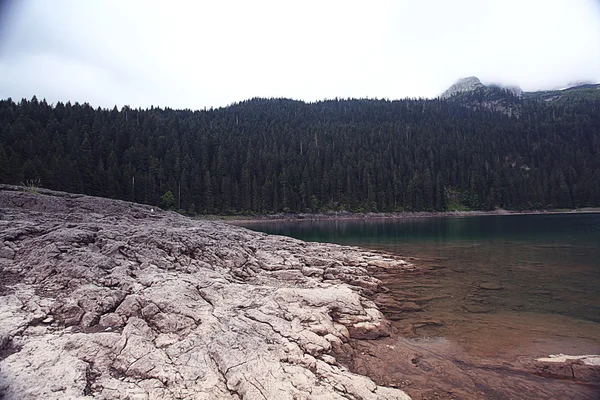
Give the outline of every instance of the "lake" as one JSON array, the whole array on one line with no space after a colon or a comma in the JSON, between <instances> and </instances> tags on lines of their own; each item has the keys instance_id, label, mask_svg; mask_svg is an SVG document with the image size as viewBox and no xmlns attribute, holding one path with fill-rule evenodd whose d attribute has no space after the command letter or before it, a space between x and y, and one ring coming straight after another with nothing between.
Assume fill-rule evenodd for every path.
<instances>
[{"instance_id":1,"label":"lake","mask_svg":"<svg viewBox=\"0 0 600 400\"><path fill-rule=\"evenodd\" d=\"M391 319L402 335L419 354L429 354L429 364L441 366L444 358L454 360L454 364L444 367L446 371L435 378L443 382L461 362L472 366L485 360L487 368L458 368L456 374L479 374L476 379L490 381L490 390L498 390L489 365L506 366L516 370L515 359L542 357L548 354L600 354L600 213L578 214L491 215L483 216L384 219L273 221L242 223L244 227L272 234L289 236L303 240L353 245L399 255L419 268L415 273L383 274L378 276L396 299L407 306L403 311L381 309ZM594 398L598 388L587 391L563 382L556 383L556 387L516 373L498 372L497 382L512 381L521 392L511 392L510 385L496 384L503 387L498 398L519 398L529 390L542 398L543 390L552 390L547 399L559 393L570 398ZM418 384L419 376L413 370L396 368ZM464 387L465 395L471 397L476 389ZM457 378L446 386L456 389ZM423 377L422 388L432 384ZM370 371L366 361L365 371L377 375L377 371ZM386 383L385 376L380 376L380 382Z\"/></svg>"},{"instance_id":2,"label":"lake","mask_svg":"<svg viewBox=\"0 0 600 400\"><path fill-rule=\"evenodd\" d=\"M248 223L246 227L271 234L285 235L303 240L353 245L419 259L417 264L429 264L432 268L446 269L445 277L440 277L442 283L457 277L463 284L488 283L502 286L504 290L490 291L488 301L497 310L512 310L562 314L583 319L600 322L600 214L534 214L530 215L504 215L391 219L275 221Z\"/></svg>"}]
</instances>

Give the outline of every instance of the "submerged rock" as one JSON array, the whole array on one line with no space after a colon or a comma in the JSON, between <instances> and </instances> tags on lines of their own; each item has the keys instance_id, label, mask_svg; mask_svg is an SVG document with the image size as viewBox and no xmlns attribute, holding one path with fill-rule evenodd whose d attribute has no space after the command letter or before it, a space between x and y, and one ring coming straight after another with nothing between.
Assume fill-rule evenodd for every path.
<instances>
[{"instance_id":1,"label":"submerged rock","mask_svg":"<svg viewBox=\"0 0 600 400\"><path fill-rule=\"evenodd\" d=\"M0 185L0 397L7 399L126 399L194 398L199 399L345 399L409 399L401 390L376 385L369 378L349 372L329 354L352 338L374 338L389 335L390 326L374 303L362 295L382 290L380 281L369 276L361 265L377 265L382 256L351 247L311 243L259 233L218 222L195 221L176 214L126 202L47 191L31 193Z\"/></svg>"},{"instance_id":2,"label":"submerged rock","mask_svg":"<svg viewBox=\"0 0 600 400\"><path fill-rule=\"evenodd\" d=\"M479 283L479 288L485 290L501 290L505 288L501 285L494 283L481 283L480 285Z\"/></svg>"},{"instance_id":3,"label":"submerged rock","mask_svg":"<svg viewBox=\"0 0 600 400\"><path fill-rule=\"evenodd\" d=\"M558 354L536 359L534 363L534 371L540 375L563 379L571 379L579 381L594 383L600 382L600 355L585 355L577 356Z\"/></svg>"},{"instance_id":4,"label":"submerged rock","mask_svg":"<svg viewBox=\"0 0 600 400\"><path fill-rule=\"evenodd\" d=\"M471 304L466 304L462 307L470 313L488 313L494 310L491 307L483 305Z\"/></svg>"}]
</instances>

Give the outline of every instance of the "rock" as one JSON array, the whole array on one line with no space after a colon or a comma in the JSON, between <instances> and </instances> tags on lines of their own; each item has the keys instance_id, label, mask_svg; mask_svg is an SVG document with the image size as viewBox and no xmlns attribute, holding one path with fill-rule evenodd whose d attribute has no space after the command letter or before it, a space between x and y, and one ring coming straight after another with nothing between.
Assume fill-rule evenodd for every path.
<instances>
[{"instance_id":1,"label":"rock","mask_svg":"<svg viewBox=\"0 0 600 400\"><path fill-rule=\"evenodd\" d=\"M557 355L550 355L549 357L536 359L534 363L534 372L540 375L563 379L572 379L577 381L593 383L600 382L600 355L588 355L574 356L559 354Z\"/></svg>"},{"instance_id":2,"label":"rock","mask_svg":"<svg viewBox=\"0 0 600 400\"><path fill-rule=\"evenodd\" d=\"M488 313L494 310L490 307L483 305L471 304L467 304L463 306L464 309L470 313Z\"/></svg>"},{"instance_id":3,"label":"rock","mask_svg":"<svg viewBox=\"0 0 600 400\"><path fill-rule=\"evenodd\" d=\"M413 302L407 302L402 302L400 308L403 311L408 311L413 312L418 311L422 311L423 309L421 306Z\"/></svg>"},{"instance_id":4,"label":"rock","mask_svg":"<svg viewBox=\"0 0 600 400\"><path fill-rule=\"evenodd\" d=\"M99 324L102 327L118 328L123 326L124 324L124 320L122 316L118 314L114 313L109 313L100 317Z\"/></svg>"},{"instance_id":5,"label":"rock","mask_svg":"<svg viewBox=\"0 0 600 400\"><path fill-rule=\"evenodd\" d=\"M466 92L472 92L484 88L495 88L510 93L515 96L521 97L523 92L521 88L517 86L511 85L506 86L496 85L486 86L482 84L480 80L477 77L471 76L465 78L459 79L456 83L451 86L444 92L440 96L440 98L445 99L449 98L455 95Z\"/></svg>"},{"instance_id":6,"label":"rock","mask_svg":"<svg viewBox=\"0 0 600 400\"><path fill-rule=\"evenodd\" d=\"M80 307L75 304L67 304L55 310L55 314L60 315L61 320L64 325L67 326L77 325L81 322L84 315L84 311Z\"/></svg>"},{"instance_id":7,"label":"rock","mask_svg":"<svg viewBox=\"0 0 600 400\"><path fill-rule=\"evenodd\" d=\"M485 86L481 82L477 77L472 76L470 77L463 78L459 80L444 92L439 98L445 99L453 96L460 93L472 91Z\"/></svg>"},{"instance_id":8,"label":"rock","mask_svg":"<svg viewBox=\"0 0 600 400\"><path fill-rule=\"evenodd\" d=\"M318 268L306 267L302 267L301 271L303 275L307 277L312 276L318 276L323 274L323 269Z\"/></svg>"},{"instance_id":9,"label":"rock","mask_svg":"<svg viewBox=\"0 0 600 400\"><path fill-rule=\"evenodd\" d=\"M329 364L333 365L337 365L337 361L336 360L333 356L325 354L321 358L326 362Z\"/></svg>"},{"instance_id":10,"label":"rock","mask_svg":"<svg viewBox=\"0 0 600 400\"><path fill-rule=\"evenodd\" d=\"M386 337L390 336L391 329L388 324L383 325L369 322L360 322L348 327L348 329L350 338L355 339L361 339L372 340L377 339L382 337Z\"/></svg>"},{"instance_id":11,"label":"rock","mask_svg":"<svg viewBox=\"0 0 600 400\"><path fill-rule=\"evenodd\" d=\"M442 270L447 268L447 266L441 265L431 265L430 268L430 270L436 271L438 270Z\"/></svg>"},{"instance_id":12,"label":"rock","mask_svg":"<svg viewBox=\"0 0 600 400\"><path fill-rule=\"evenodd\" d=\"M0 258L13 259L14 259L15 254L14 250L7 245L5 244L0 243Z\"/></svg>"},{"instance_id":13,"label":"rock","mask_svg":"<svg viewBox=\"0 0 600 400\"><path fill-rule=\"evenodd\" d=\"M489 290L501 290L505 288L501 285L493 283L483 283L479 284L479 286L480 289Z\"/></svg>"},{"instance_id":14,"label":"rock","mask_svg":"<svg viewBox=\"0 0 600 400\"><path fill-rule=\"evenodd\" d=\"M420 328L426 326L442 326L444 325L443 321L438 320L434 319L421 319L416 322L412 325L416 328Z\"/></svg>"},{"instance_id":15,"label":"rock","mask_svg":"<svg viewBox=\"0 0 600 400\"><path fill-rule=\"evenodd\" d=\"M0 372L0 394L7 399L85 399L86 373L88 364L75 356L63 351L64 340L55 335L44 335L43 337L26 339L18 352L8 357L0 362L2 368Z\"/></svg>"},{"instance_id":16,"label":"rock","mask_svg":"<svg viewBox=\"0 0 600 400\"><path fill-rule=\"evenodd\" d=\"M381 260L370 260L368 264L377 268L385 270L390 268L390 264L388 262Z\"/></svg>"},{"instance_id":17,"label":"rock","mask_svg":"<svg viewBox=\"0 0 600 400\"><path fill-rule=\"evenodd\" d=\"M360 293L380 293L381 281L367 275L365 267L373 260L383 260L382 256L352 247L302 242L289 238L265 235L219 222L191 220L180 215L126 202L41 190L39 195L0 185L0 243L4 243L2 263L3 290L0 302L0 397L11 399L158 398L232 399L236 398L409 399L401 390L377 386L373 381L339 366L331 353L353 338L372 339L389 335L391 327L374 303Z\"/></svg>"}]
</instances>

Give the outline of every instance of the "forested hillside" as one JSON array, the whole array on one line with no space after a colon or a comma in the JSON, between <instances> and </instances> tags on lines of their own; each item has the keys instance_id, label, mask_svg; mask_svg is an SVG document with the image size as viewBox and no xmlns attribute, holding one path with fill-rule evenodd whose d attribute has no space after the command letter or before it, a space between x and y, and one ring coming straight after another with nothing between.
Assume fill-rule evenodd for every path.
<instances>
[{"instance_id":1,"label":"forested hillside","mask_svg":"<svg viewBox=\"0 0 600 400\"><path fill-rule=\"evenodd\" d=\"M485 107L486 101L477 94L444 100L332 100L310 103L281 99L254 99L223 108L200 111L161 109L95 109L87 104L48 104L35 98L14 103L11 99L0 101L0 182L14 184L39 181L41 187L153 204L192 213L293 212L336 210L363 211L394 211L464 209L519 209L600 206L600 99L591 95L571 101L550 102L538 99L510 97L489 100L502 107Z\"/></svg>"}]
</instances>

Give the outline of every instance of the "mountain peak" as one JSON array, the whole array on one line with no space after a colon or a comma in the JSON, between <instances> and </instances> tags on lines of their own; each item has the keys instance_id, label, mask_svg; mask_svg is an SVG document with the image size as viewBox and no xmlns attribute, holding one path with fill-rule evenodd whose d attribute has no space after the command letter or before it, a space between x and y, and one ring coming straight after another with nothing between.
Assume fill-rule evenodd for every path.
<instances>
[{"instance_id":1,"label":"mountain peak","mask_svg":"<svg viewBox=\"0 0 600 400\"><path fill-rule=\"evenodd\" d=\"M577 81L572 81L568 83L566 88L573 88L582 86L595 85L595 82L590 80L575 80Z\"/></svg>"},{"instance_id":2,"label":"mountain peak","mask_svg":"<svg viewBox=\"0 0 600 400\"><path fill-rule=\"evenodd\" d=\"M446 99L461 93L469 92L473 92L485 88L494 88L499 89L503 91L509 92L520 98L523 92L521 88L517 86L507 86L499 84L494 84L486 85L482 84L478 78L474 76L470 76L468 77L459 79L459 80L444 92L440 96L441 99Z\"/></svg>"},{"instance_id":3,"label":"mountain peak","mask_svg":"<svg viewBox=\"0 0 600 400\"><path fill-rule=\"evenodd\" d=\"M448 98L456 94L464 92L468 92L473 91L484 86L478 78L474 76L471 76L460 79L443 93L440 97L444 99Z\"/></svg>"}]
</instances>

